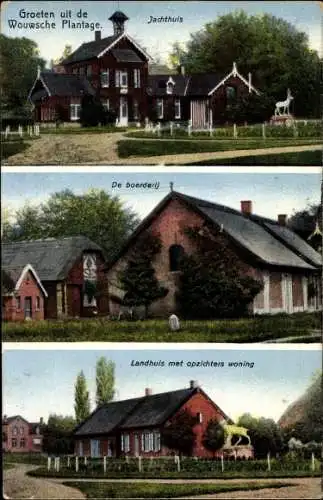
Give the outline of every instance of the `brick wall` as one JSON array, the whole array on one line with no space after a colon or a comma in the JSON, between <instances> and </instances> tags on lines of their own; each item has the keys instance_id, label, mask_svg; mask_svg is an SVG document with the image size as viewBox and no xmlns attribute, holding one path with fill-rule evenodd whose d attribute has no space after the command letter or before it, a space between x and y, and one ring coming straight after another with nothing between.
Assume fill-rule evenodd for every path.
<instances>
[{"instance_id":1,"label":"brick wall","mask_svg":"<svg viewBox=\"0 0 323 500\"><path fill-rule=\"evenodd\" d=\"M29 423L19 417L15 418L17 419L12 420L6 425L3 426L3 431L6 435L7 438L5 444L3 443L4 449L13 453L17 453L26 452L30 451L29 446Z\"/></svg>"}]
</instances>

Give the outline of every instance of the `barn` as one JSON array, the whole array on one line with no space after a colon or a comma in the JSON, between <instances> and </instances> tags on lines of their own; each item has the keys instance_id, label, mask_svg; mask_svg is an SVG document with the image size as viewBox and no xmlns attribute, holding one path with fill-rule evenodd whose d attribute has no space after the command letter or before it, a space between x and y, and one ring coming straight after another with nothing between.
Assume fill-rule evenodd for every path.
<instances>
[{"instance_id":1,"label":"barn","mask_svg":"<svg viewBox=\"0 0 323 500\"><path fill-rule=\"evenodd\" d=\"M183 253L192 253L195 249L185 232L185 228L198 228L202 231L209 231L216 246L218 238L225 239L234 258L239 261L246 274L262 282L263 287L252 303L250 312L257 314L293 313L303 311L313 311L321 308L321 280L322 256L286 225L286 215L279 213L276 221L254 214L251 200L241 200L241 211L209 201L200 199L172 190L150 213L142 222L125 244L115 259L108 264L106 269L109 294L109 309L111 314L115 315L119 313L124 293L120 285L119 274L126 266L129 258L140 236L148 231L152 234L158 235L161 241L161 251L155 258L153 264L157 278L168 290L168 294L151 305L150 315L163 317L177 310L176 295L180 270L179 259Z\"/></svg>"}]
</instances>

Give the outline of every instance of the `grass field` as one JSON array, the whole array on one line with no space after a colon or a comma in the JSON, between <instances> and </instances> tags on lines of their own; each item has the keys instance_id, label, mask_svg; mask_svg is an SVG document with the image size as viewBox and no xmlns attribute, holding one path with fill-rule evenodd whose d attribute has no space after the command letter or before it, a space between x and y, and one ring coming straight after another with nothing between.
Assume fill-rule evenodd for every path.
<instances>
[{"instance_id":1,"label":"grass field","mask_svg":"<svg viewBox=\"0 0 323 500\"><path fill-rule=\"evenodd\" d=\"M40 453L21 453L17 452L15 453L3 453L2 457L3 459L3 463L9 466L14 463L21 463L33 465L43 465L47 464L47 457L44 455Z\"/></svg>"},{"instance_id":2,"label":"grass field","mask_svg":"<svg viewBox=\"0 0 323 500\"><path fill-rule=\"evenodd\" d=\"M245 139L223 139L206 141L196 140L135 140L122 140L118 141L118 154L120 158L126 158L140 156L160 156L165 155L210 152L230 151L239 150L247 150L301 145L320 144L322 139L307 139L277 138L263 139L257 138L251 139L247 138Z\"/></svg>"},{"instance_id":3,"label":"grass field","mask_svg":"<svg viewBox=\"0 0 323 500\"><path fill-rule=\"evenodd\" d=\"M74 487L82 491L88 499L101 498L146 498L150 499L161 498L174 498L188 495L211 494L235 491L257 490L267 488L280 488L288 486L290 484L281 482L259 483L256 484L252 483L244 482L233 484L207 484L203 483L199 484L178 484L138 483L103 483L67 482L66 486Z\"/></svg>"},{"instance_id":4,"label":"grass field","mask_svg":"<svg viewBox=\"0 0 323 500\"><path fill-rule=\"evenodd\" d=\"M4 160L18 153L20 153L27 149L30 145L22 140L18 140L20 141L3 141L1 145L1 160Z\"/></svg>"},{"instance_id":5,"label":"grass field","mask_svg":"<svg viewBox=\"0 0 323 500\"><path fill-rule=\"evenodd\" d=\"M220 165L224 163L227 165L265 166L269 165L274 166L274 165L293 166L322 166L322 151L318 150L316 151L306 151L291 153L285 153L264 155L241 157L222 159L214 159L185 164L188 166L207 166Z\"/></svg>"},{"instance_id":6,"label":"grass field","mask_svg":"<svg viewBox=\"0 0 323 500\"><path fill-rule=\"evenodd\" d=\"M259 342L292 336L309 337L314 330L320 330L321 326L320 312L315 313L297 313L293 315L257 316L253 318L246 318L234 320L192 321L181 321L181 331L173 332L169 331L167 320L125 321L113 321L103 318L74 320L40 321L3 323L3 341L46 341L50 342L61 341L97 341L144 342Z\"/></svg>"}]
</instances>

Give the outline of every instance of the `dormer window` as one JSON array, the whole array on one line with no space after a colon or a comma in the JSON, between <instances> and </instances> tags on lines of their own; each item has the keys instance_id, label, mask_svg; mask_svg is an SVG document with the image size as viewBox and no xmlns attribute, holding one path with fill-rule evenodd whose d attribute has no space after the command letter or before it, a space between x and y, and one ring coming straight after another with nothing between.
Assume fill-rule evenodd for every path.
<instances>
[{"instance_id":1,"label":"dormer window","mask_svg":"<svg viewBox=\"0 0 323 500\"><path fill-rule=\"evenodd\" d=\"M166 93L169 94L173 94L175 83L173 79L171 78L173 77L169 77L169 78L166 84Z\"/></svg>"},{"instance_id":2,"label":"dormer window","mask_svg":"<svg viewBox=\"0 0 323 500\"><path fill-rule=\"evenodd\" d=\"M109 87L109 70L107 69L102 69L100 74L101 86L104 87Z\"/></svg>"}]
</instances>

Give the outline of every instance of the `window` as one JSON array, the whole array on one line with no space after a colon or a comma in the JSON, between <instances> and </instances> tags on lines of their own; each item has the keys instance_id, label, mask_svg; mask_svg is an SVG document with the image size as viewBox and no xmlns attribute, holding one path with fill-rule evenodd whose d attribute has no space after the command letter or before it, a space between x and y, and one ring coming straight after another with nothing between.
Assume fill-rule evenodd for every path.
<instances>
[{"instance_id":1,"label":"window","mask_svg":"<svg viewBox=\"0 0 323 500\"><path fill-rule=\"evenodd\" d=\"M227 86L226 89L226 95L227 103L229 104L235 101L237 96L237 92L235 87L231 86Z\"/></svg>"},{"instance_id":2,"label":"window","mask_svg":"<svg viewBox=\"0 0 323 500\"><path fill-rule=\"evenodd\" d=\"M104 109L106 112L109 111L110 106L109 99L105 99L107 100L101 101L102 103L102 105Z\"/></svg>"},{"instance_id":3,"label":"window","mask_svg":"<svg viewBox=\"0 0 323 500\"><path fill-rule=\"evenodd\" d=\"M138 120L139 118L139 107L138 102L139 101L135 100L133 102L133 118L134 120Z\"/></svg>"},{"instance_id":4,"label":"window","mask_svg":"<svg viewBox=\"0 0 323 500\"><path fill-rule=\"evenodd\" d=\"M81 76L85 75L85 67L81 66L80 68L79 66L79 75Z\"/></svg>"},{"instance_id":5,"label":"window","mask_svg":"<svg viewBox=\"0 0 323 500\"><path fill-rule=\"evenodd\" d=\"M72 121L76 121L80 119L81 104L71 104L70 107L70 118Z\"/></svg>"},{"instance_id":6,"label":"window","mask_svg":"<svg viewBox=\"0 0 323 500\"><path fill-rule=\"evenodd\" d=\"M126 453L130 451L130 438L129 434L121 434L121 451L125 452Z\"/></svg>"},{"instance_id":7,"label":"window","mask_svg":"<svg viewBox=\"0 0 323 500\"><path fill-rule=\"evenodd\" d=\"M18 427L16 426L14 427L13 428L12 434L15 436L19 435L18 434Z\"/></svg>"},{"instance_id":8,"label":"window","mask_svg":"<svg viewBox=\"0 0 323 500\"><path fill-rule=\"evenodd\" d=\"M79 441L79 456L83 456L84 453L83 448L83 441Z\"/></svg>"},{"instance_id":9,"label":"window","mask_svg":"<svg viewBox=\"0 0 323 500\"><path fill-rule=\"evenodd\" d=\"M12 438L11 442L12 448L16 448L17 446L17 440L16 438Z\"/></svg>"},{"instance_id":10,"label":"window","mask_svg":"<svg viewBox=\"0 0 323 500\"><path fill-rule=\"evenodd\" d=\"M109 70L107 69L102 69L100 75L101 86L104 87L109 87Z\"/></svg>"},{"instance_id":11,"label":"window","mask_svg":"<svg viewBox=\"0 0 323 500\"><path fill-rule=\"evenodd\" d=\"M156 104L157 117L158 119L162 119L163 117L163 99L157 99Z\"/></svg>"},{"instance_id":12,"label":"window","mask_svg":"<svg viewBox=\"0 0 323 500\"><path fill-rule=\"evenodd\" d=\"M118 87L122 87L124 88L128 86L128 74L126 70L116 70L115 77L115 86Z\"/></svg>"},{"instance_id":13,"label":"window","mask_svg":"<svg viewBox=\"0 0 323 500\"><path fill-rule=\"evenodd\" d=\"M24 433L24 427L20 427L19 431L20 429L20 435L22 435L23 437Z\"/></svg>"},{"instance_id":14,"label":"window","mask_svg":"<svg viewBox=\"0 0 323 500\"><path fill-rule=\"evenodd\" d=\"M181 117L181 104L180 99L175 99L175 119L180 119Z\"/></svg>"},{"instance_id":15,"label":"window","mask_svg":"<svg viewBox=\"0 0 323 500\"><path fill-rule=\"evenodd\" d=\"M182 246L180 245L172 245L169 249L169 263L170 271L172 272L181 270L180 269L180 261L184 254L184 250Z\"/></svg>"},{"instance_id":16,"label":"window","mask_svg":"<svg viewBox=\"0 0 323 500\"><path fill-rule=\"evenodd\" d=\"M198 412L197 415L197 419L198 423L202 423L203 421L203 417L202 413Z\"/></svg>"},{"instance_id":17,"label":"window","mask_svg":"<svg viewBox=\"0 0 323 500\"><path fill-rule=\"evenodd\" d=\"M20 310L21 308L21 298L22 297L18 296L16 298L16 306L17 310Z\"/></svg>"},{"instance_id":18,"label":"window","mask_svg":"<svg viewBox=\"0 0 323 500\"><path fill-rule=\"evenodd\" d=\"M23 439L20 439L20 448L25 448L26 444L25 438L21 438Z\"/></svg>"},{"instance_id":19,"label":"window","mask_svg":"<svg viewBox=\"0 0 323 500\"><path fill-rule=\"evenodd\" d=\"M36 298L36 310L40 310L40 298L38 295Z\"/></svg>"},{"instance_id":20,"label":"window","mask_svg":"<svg viewBox=\"0 0 323 500\"><path fill-rule=\"evenodd\" d=\"M159 431L154 431L154 437L153 435L154 443L154 451L157 452L161 450L161 436Z\"/></svg>"},{"instance_id":21,"label":"window","mask_svg":"<svg viewBox=\"0 0 323 500\"><path fill-rule=\"evenodd\" d=\"M140 88L140 69L134 69L134 87L136 88Z\"/></svg>"},{"instance_id":22,"label":"window","mask_svg":"<svg viewBox=\"0 0 323 500\"><path fill-rule=\"evenodd\" d=\"M167 84L166 91L167 94L171 94L173 93L174 85L172 82L168 82Z\"/></svg>"},{"instance_id":23,"label":"window","mask_svg":"<svg viewBox=\"0 0 323 500\"><path fill-rule=\"evenodd\" d=\"M73 68L72 73L77 75L78 73L78 68Z\"/></svg>"},{"instance_id":24,"label":"window","mask_svg":"<svg viewBox=\"0 0 323 500\"><path fill-rule=\"evenodd\" d=\"M92 75L92 67L91 65L87 65L86 68L86 75L89 77L93 76Z\"/></svg>"},{"instance_id":25,"label":"window","mask_svg":"<svg viewBox=\"0 0 323 500\"><path fill-rule=\"evenodd\" d=\"M96 458L100 456L100 444L99 440L95 439L91 439L90 442L91 457L94 458Z\"/></svg>"}]
</instances>

